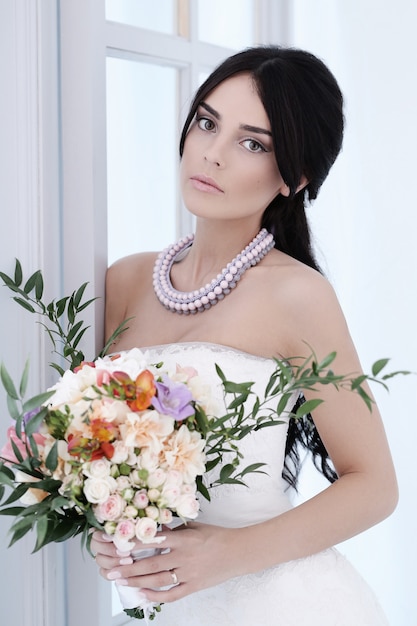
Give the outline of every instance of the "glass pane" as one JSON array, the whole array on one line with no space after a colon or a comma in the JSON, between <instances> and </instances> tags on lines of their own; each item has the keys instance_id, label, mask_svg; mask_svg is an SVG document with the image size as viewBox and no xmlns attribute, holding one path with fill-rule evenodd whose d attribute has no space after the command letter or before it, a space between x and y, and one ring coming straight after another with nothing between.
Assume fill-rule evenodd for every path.
<instances>
[{"instance_id":1,"label":"glass pane","mask_svg":"<svg viewBox=\"0 0 417 626\"><path fill-rule=\"evenodd\" d=\"M240 49L254 44L255 21L254 19L255 13L254 0L198 0L198 38L203 41L217 45L236 49Z\"/></svg>"},{"instance_id":2,"label":"glass pane","mask_svg":"<svg viewBox=\"0 0 417 626\"><path fill-rule=\"evenodd\" d=\"M136 252L162 249L176 238L177 163L178 159L177 140L177 70L169 67L112 58L107 58L107 156L108 178L108 256L109 264L118 258Z\"/></svg>"},{"instance_id":3,"label":"glass pane","mask_svg":"<svg viewBox=\"0 0 417 626\"><path fill-rule=\"evenodd\" d=\"M106 0L106 19L160 32L172 34L177 34L177 0Z\"/></svg>"}]
</instances>

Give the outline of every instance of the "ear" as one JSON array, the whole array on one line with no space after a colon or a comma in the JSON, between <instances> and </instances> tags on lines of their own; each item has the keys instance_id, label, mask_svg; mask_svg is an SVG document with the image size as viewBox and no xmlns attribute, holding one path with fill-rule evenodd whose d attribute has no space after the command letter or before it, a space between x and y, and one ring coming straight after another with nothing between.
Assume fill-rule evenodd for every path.
<instances>
[{"instance_id":1,"label":"ear","mask_svg":"<svg viewBox=\"0 0 417 626\"><path fill-rule=\"evenodd\" d=\"M296 194L297 193L308 185L309 181L305 176L306 175L302 175L300 181L300 182L296 190ZM288 186L284 183L281 188L280 193L285 197L289 197L290 193L290 190Z\"/></svg>"}]
</instances>

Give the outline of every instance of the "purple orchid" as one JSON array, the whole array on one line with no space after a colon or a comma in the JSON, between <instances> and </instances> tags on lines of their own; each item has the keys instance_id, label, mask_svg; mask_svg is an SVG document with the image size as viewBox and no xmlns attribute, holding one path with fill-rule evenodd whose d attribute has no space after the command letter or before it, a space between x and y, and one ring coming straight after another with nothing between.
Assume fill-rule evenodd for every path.
<instances>
[{"instance_id":1,"label":"purple orchid","mask_svg":"<svg viewBox=\"0 0 417 626\"><path fill-rule=\"evenodd\" d=\"M175 383L166 376L162 376L162 382L155 382L157 392L152 401L152 405L159 413L173 417L177 421L181 421L189 417L195 413L194 409L191 403L193 399L191 392L183 383Z\"/></svg>"}]
</instances>

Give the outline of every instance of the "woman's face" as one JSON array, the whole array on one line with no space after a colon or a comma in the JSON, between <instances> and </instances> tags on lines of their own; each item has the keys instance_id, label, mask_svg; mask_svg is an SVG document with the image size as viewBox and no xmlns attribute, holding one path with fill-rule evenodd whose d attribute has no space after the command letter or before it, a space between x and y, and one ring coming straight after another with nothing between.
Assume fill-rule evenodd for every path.
<instances>
[{"instance_id":1,"label":"woman's face","mask_svg":"<svg viewBox=\"0 0 417 626\"><path fill-rule=\"evenodd\" d=\"M185 141L180 171L181 188L185 204L192 213L201 217L217 219L238 219L255 216L259 223L263 212L278 193L288 194L288 189L282 179L275 160L269 121L250 75L240 74L225 81L215 88L198 107L195 119L191 125Z\"/></svg>"}]
</instances>

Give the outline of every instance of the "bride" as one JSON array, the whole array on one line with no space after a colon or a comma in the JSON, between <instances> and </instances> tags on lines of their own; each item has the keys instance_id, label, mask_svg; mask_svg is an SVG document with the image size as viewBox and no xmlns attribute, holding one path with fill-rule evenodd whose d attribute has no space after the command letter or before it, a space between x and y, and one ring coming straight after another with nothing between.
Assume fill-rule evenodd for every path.
<instances>
[{"instance_id":1,"label":"bride","mask_svg":"<svg viewBox=\"0 0 417 626\"><path fill-rule=\"evenodd\" d=\"M343 129L342 95L333 76L321 61L304 51L274 47L258 47L238 53L221 64L198 90L186 121L180 142L182 195L188 210L196 217L195 234L159 256L153 253L135 254L113 264L107 275L106 330L108 337L123 320L130 317L129 329L120 336L117 351L139 346L167 365L193 365L212 385L216 395L215 362L235 381L255 380L261 390L273 370L273 358L309 357L311 345L319 359L336 350L335 371L342 373L361 371L359 361L334 291L319 270L311 248L304 204L315 198L341 148ZM267 462L267 474L250 476L247 486L222 486L215 490L209 503L202 502L199 520L173 530L164 529L164 553L137 561L117 550L95 531L91 545L102 575L122 586L140 587L149 600L165 604L154 622L159 626L273 626L337 626L376 626L387 622L371 590L354 569L333 546L379 522L392 512L397 502L396 478L380 415L375 406L371 413L357 394L323 387L318 393L325 401L303 425L293 422L253 434L241 446L246 462ZM308 446L331 485L311 499L293 508L285 492L289 484L297 484L297 445Z\"/></svg>"}]
</instances>

